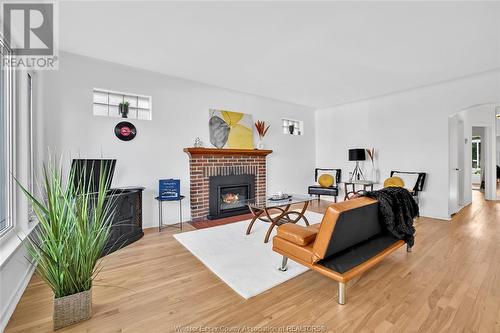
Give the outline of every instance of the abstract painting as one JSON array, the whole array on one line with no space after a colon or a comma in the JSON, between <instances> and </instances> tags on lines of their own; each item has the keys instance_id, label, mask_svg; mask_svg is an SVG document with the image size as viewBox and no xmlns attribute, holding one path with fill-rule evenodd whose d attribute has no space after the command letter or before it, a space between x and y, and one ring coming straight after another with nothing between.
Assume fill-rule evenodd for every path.
<instances>
[{"instance_id":1,"label":"abstract painting","mask_svg":"<svg viewBox=\"0 0 500 333\"><path fill-rule=\"evenodd\" d=\"M251 115L238 112L222 110L210 109L209 114L209 123L210 141L216 148L239 149L254 149L253 142L253 121Z\"/></svg>"}]
</instances>

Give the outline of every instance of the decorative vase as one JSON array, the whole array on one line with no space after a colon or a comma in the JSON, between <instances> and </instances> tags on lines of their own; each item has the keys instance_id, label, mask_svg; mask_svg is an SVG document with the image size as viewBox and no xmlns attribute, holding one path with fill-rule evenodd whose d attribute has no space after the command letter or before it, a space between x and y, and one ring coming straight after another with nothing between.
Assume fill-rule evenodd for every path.
<instances>
[{"instance_id":1,"label":"decorative vase","mask_svg":"<svg viewBox=\"0 0 500 333\"><path fill-rule=\"evenodd\" d=\"M264 149L264 142L263 138L259 138L257 145L257 149L261 150Z\"/></svg>"},{"instance_id":2,"label":"decorative vase","mask_svg":"<svg viewBox=\"0 0 500 333\"><path fill-rule=\"evenodd\" d=\"M376 168L373 165L372 169L372 173L371 178L372 182L376 183L377 181L378 176L378 172Z\"/></svg>"},{"instance_id":3,"label":"decorative vase","mask_svg":"<svg viewBox=\"0 0 500 333\"><path fill-rule=\"evenodd\" d=\"M120 104L119 107L119 111L123 119L124 118L128 118L128 116L129 110L128 105L124 104Z\"/></svg>"},{"instance_id":4,"label":"decorative vase","mask_svg":"<svg viewBox=\"0 0 500 333\"><path fill-rule=\"evenodd\" d=\"M53 305L54 303L53 324L55 330L80 322L90 318L92 314L92 289L89 290L59 298L54 298Z\"/></svg>"},{"instance_id":5,"label":"decorative vase","mask_svg":"<svg viewBox=\"0 0 500 333\"><path fill-rule=\"evenodd\" d=\"M289 133L293 135L295 127L294 125L289 125Z\"/></svg>"}]
</instances>

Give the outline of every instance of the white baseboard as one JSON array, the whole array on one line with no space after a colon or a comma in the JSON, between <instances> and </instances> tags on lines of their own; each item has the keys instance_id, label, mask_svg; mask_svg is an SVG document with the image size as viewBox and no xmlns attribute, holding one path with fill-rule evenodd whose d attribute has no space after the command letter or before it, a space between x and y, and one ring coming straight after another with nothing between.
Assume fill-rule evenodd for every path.
<instances>
[{"instance_id":1,"label":"white baseboard","mask_svg":"<svg viewBox=\"0 0 500 333\"><path fill-rule=\"evenodd\" d=\"M4 331L13 313L25 290L34 272L36 267L32 264L26 272L19 284L17 289L10 299L8 303L9 304L4 313L1 314L0 318L0 332Z\"/></svg>"},{"instance_id":2,"label":"white baseboard","mask_svg":"<svg viewBox=\"0 0 500 333\"><path fill-rule=\"evenodd\" d=\"M430 218L438 220L443 220L441 221L449 222L451 219L451 217L447 216L446 217L440 216L435 216L427 214L421 214L420 217Z\"/></svg>"}]
</instances>

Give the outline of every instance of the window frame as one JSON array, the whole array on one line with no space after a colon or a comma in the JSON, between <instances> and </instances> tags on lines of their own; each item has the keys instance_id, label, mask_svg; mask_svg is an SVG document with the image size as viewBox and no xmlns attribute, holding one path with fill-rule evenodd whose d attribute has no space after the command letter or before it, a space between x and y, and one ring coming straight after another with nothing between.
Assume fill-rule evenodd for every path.
<instances>
[{"instance_id":1,"label":"window frame","mask_svg":"<svg viewBox=\"0 0 500 333\"><path fill-rule=\"evenodd\" d=\"M300 136L304 135L304 122L301 120L286 118L282 118L281 123L282 130L283 134L287 135L296 136ZM294 131L292 135L289 131L288 125L289 126L290 125L291 122L291 125L294 125Z\"/></svg>"},{"instance_id":2,"label":"window frame","mask_svg":"<svg viewBox=\"0 0 500 333\"><path fill-rule=\"evenodd\" d=\"M92 91L92 108L93 116L102 117L121 118L120 113L112 114L110 108L118 108L118 104L114 104L109 101L112 95L120 99L120 103L124 102L128 99L135 99L136 103L136 106L129 106L129 113L128 118L134 120L139 120L152 121L152 96L133 93L124 92L101 88L94 87ZM103 94L107 95L107 102L96 102L95 98L96 94ZM96 106L101 106L108 109L105 115L96 113ZM149 107L148 108L140 107L139 102L140 99L147 99ZM147 112L148 116L147 118L139 118L139 111ZM135 115L134 117L132 111L135 111Z\"/></svg>"},{"instance_id":3,"label":"window frame","mask_svg":"<svg viewBox=\"0 0 500 333\"><path fill-rule=\"evenodd\" d=\"M5 99L2 112L4 112L5 122L5 155L6 159L5 182L5 215L6 227L0 231L0 240L4 238L8 234L15 229L15 200L14 181L11 175L15 173L15 150L14 145L16 132L15 129L16 119L15 114L16 82L16 71L11 67L7 67L3 70L6 74L2 79L4 80L3 85ZM0 34L0 58L12 56L13 54L12 50L5 43ZM0 66L4 66L1 62Z\"/></svg>"},{"instance_id":4,"label":"window frame","mask_svg":"<svg viewBox=\"0 0 500 333\"><path fill-rule=\"evenodd\" d=\"M473 171L475 172L479 170L481 170L481 165L480 161L481 157L481 137L477 136L478 137L474 136L471 140L471 145L472 147L476 146L476 158L475 160L473 155L472 157L472 161L471 166ZM476 162L476 167L474 167L474 162Z\"/></svg>"},{"instance_id":5,"label":"window frame","mask_svg":"<svg viewBox=\"0 0 500 333\"><path fill-rule=\"evenodd\" d=\"M28 155L27 153L29 159L28 164L28 182L27 182L29 193L35 193L35 158L34 149L35 151L34 142L34 128L33 105L33 78L34 74L29 70L26 74L26 87L27 101L28 139ZM36 217L34 213L32 202L28 199L28 223L36 222Z\"/></svg>"}]
</instances>

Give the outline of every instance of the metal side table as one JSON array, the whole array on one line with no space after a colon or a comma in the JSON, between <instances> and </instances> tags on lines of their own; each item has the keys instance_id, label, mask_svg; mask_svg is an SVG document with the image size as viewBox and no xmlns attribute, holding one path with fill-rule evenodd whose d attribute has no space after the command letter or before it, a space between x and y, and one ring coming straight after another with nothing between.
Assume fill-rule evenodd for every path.
<instances>
[{"instance_id":1,"label":"metal side table","mask_svg":"<svg viewBox=\"0 0 500 333\"><path fill-rule=\"evenodd\" d=\"M367 191L368 190L373 191L374 182L369 180L350 180L352 181L348 181L344 182L344 186L345 194L344 200L348 199L350 194L358 194L361 192ZM363 188L362 190L356 190L357 185ZM349 190L349 186L353 187L351 188L353 189Z\"/></svg>"},{"instance_id":2,"label":"metal side table","mask_svg":"<svg viewBox=\"0 0 500 333\"><path fill-rule=\"evenodd\" d=\"M178 229L182 230L183 223L182 216L182 200L186 197L181 195L178 199L161 199L160 197L156 197L154 198L158 201L159 213L159 232L169 227L180 228ZM180 221L179 223L169 224L163 224L163 202L173 202L171 201L175 201L179 202L179 213Z\"/></svg>"}]
</instances>

